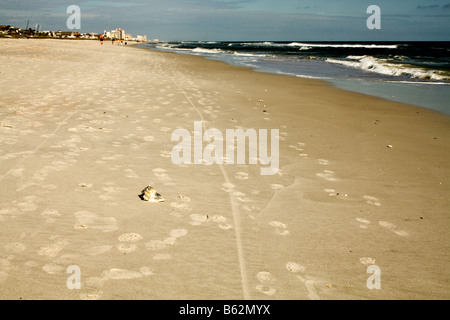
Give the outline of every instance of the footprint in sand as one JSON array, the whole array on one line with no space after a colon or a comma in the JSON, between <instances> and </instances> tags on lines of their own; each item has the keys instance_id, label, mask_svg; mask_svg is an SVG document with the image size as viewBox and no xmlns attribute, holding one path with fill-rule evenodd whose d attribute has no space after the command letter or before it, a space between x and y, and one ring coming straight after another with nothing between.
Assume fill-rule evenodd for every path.
<instances>
[{"instance_id":1,"label":"footprint in sand","mask_svg":"<svg viewBox=\"0 0 450 320\"><path fill-rule=\"evenodd\" d=\"M93 184L92 183L88 183L82 182L83 183L78 183L77 186L81 188L89 188L93 187Z\"/></svg>"},{"instance_id":2,"label":"footprint in sand","mask_svg":"<svg viewBox=\"0 0 450 320\"><path fill-rule=\"evenodd\" d=\"M59 274L64 272L65 270L66 269L62 266L57 264L51 263L44 265L41 269L49 274Z\"/></svg>"},{"instance_id":3,"label":"footprint in sand","mask_svg":"<svg viewBox=\"0 0 450 320\"><path fill-rule=\"evenodd\" d=\"M328 165L329 163L329 161L324 159L319 159L317 160L320 165Z\"/></svg>"},{"instance_id":4,"label":"footprint in sand","mask_svg":"<svg viewBox=\"0 0 450 320\"><path fill-rule=\"evenodd\" d=\"M293 273L304 272L306 268L305 267L294 262L288 262L286 265L286 269L291 272Z\"/></svg>"},{"instance_id":5,"label":"footprint in sand","mask_svg":"<svg viewBox=\"0 0 450 320\"><path fill-rule=\"evenodd\" d=\"M304 149L296 145L289 145L288 147L297 151L304 151Z\"/></svg>"},{"instance_id":6,"label":"footprint in sand","mask_svg":"<svg viewBox=\"0 0 450 320\"><path fill-rule=\"evenodd\" d=\"M281 222L276 221L272 221L268 224L274 228L275 228L275 233L276 233L280 235L285 236L289 235L289 230L287 230L287 225Z\"/></svg>"},{"instance_id":7,"label":"footprint in sand","mask_svg":"<svg viewBox=\"0 0 450 320\"><path fill-rule=\"evenodd\" d=\"M185 229L175 229L170 232L170 237L175 238L179 238L184 236L188 234L186 233L189 232Z\"/></svg>"},{"instance_id":8,"label":"footprint in sand","mask_svg":"<svg viewBox=\"0 0 450 320\"><path fill-rule=\"evenodd\" d=\"M357 220L360 224L361 222L360 227L362 229L368 229L368 225L372 222L371 221L363 218L356 218L356 222Z\"/></svg>"},{"instance_id":9,"label":"footprint in sand","mask_svg":"<svg viewBox=\"0 0 450 320\"><path fill-rule=\"evenodd\" d=\"M121 242L137 242L143 239L143 238L140 234L132 233L127 233L119 236L118 239Z\"/></svg>"},{"instance_id":10,"label":"footprint in sand","mask_svg":"<svg viewBox=\"0 0 450 320\"><path fill-rule=\"evenodd\" d=\"M156 251L160 250L165 249L171 245L167 242L169 241L157 240L151 240L145 244L147 250Z\"/></svg>"},{"instance_id":11,"label":"footprint in sand","mask_svg":"<svg viewBox=\"0 0 450 320\"><path fill-rule=\"evenodd\" d=\"M70 243L66 240L62 239L58 236L54 236L49 239L54 243L52 243L46 247L42 247L38 250L37 254L41 256L53 258L57 256L63 248L67 246Z\"/></svg>"},{"instance_id":12,"label":"footprint in sand","mask_svg":"<svg viewBox=\"0 0 450 320\"><path fill-rule=\"evenodd\" d=\"M7 172L6 174L9 175L16 177L22 177L23 175L24 168L15 168L17 169L12 169Z\"/></svg>"},{"instance_id":13,"label":"footprint in sand","mask_svg":"<svg viewBox=\"0 0 450 320\"><path fill-rule=\"evenodd\" d=\"M15 218L17 214L21 214L23 213L18 210L20 209L14 208L7 208L5 209L0 209L0 221L4 220L7 218L4 216L12 217L10 218Z\"/></svg>"},{"instance_id":14,"label":"footprint in sand","mask_svg":"<svg viewBox=\"0 0 450 320\"><path fill-rule=\"evenodd\" d=\"M308 297L312 300L319 300L319 297L315 289L314 285L316 281L311 277L307 275L297 275L296 277L303 283L304 283L308 292ZM286 269L291 272L295 274L302 273L304 273L306 269L305 267L294 262L288 262L286 265Z\"/></svg>"},{"instance_id":15,"label":"footprint in sand","mask_svg":"<svg viewBox=\"0 0 450 320\"><path fill-rule=\"evenodd\" d=\"M375 259L368 257L363 257L361 258L360 259L360 263L367 266L371 265L375 265L376 261Z\"/></svg>"},{"instance_id":16,"label":"footprint in sand","mask_svg":"<svg viewBox=\"0 0 450 320\"><path fill-rule=\"evenodd\" d=\"M337 193L335 189L324 189L324 192L328 193L330 197L331 196L336 196L337 194Z\"/></svg>"},{"instance_id":17,"label":"footprint in sand","mask_svg":"<svg viewBox=\"0 0 450 320\"><path fill-rule=\"evenodd\" d=\"M270 187L272 190L281 190L285 188L283 185L279 184L271 184Z\"/></svg>"},{"instance_id":18,"label":"footprint in sand","mask_svg":"<svg viewBox=\"0 0 450 320\"><path fill-rule=\"evenodd\" d=\"M105 186L101 189L106 193L99 195L99 198L108 202L105 202L109 205L117 205L117 203L116 202L112 202L112 200L117 199L117 196L114 194L118 194L123 191L124 191L124 188L116 187L114 182L105 182L104 184Z\"/></svg>"},{"instance_id":19,"label":"footprint in sand","mask_svg":"<svg viewBox=\"0 0 450 320\"><path fill-rule=\"evenodd\" d=\"M209 220L209 216L208 215L198 214L194 214L190 215L191 220L190 224L196 226L198 226L205 222L206 222Z\"/></svg>"},{"instance_id":20,"label":"footprint in sand","mask_svg":"<svg viewBox=\"0 0 450 320\"><path fill-rule=\"evenodd\" d=\"M232 225L228 223L228 219L226 217L218 215L214 215L210 217L209 215L195 214L191 214L193 215L190 215L191 220L190 224L196 226L202 225L203 223L208 222L212 222L217 224L220 229L224 230L228 230L233 228L233 226Z\"/></svg>"},{"instance_id":21,"label":"footprint in sand","mask_svg":"<svg viewBox=\"0 0 450 320\"><path fill-rule=\"evenodd\" d=\"M0 259L0 269L1 271L5 271L5 272L12 268L11 263L9 259Z\"/></svg>"},{"instance_id":22,"label":"footprint in sand","mask_svg":"<svg viewBox=\"0 0 450 320\"><path fill-rule=\"evenodd\" d=\"M231 193L231 194L236 197L236 200L242 203L248 203L253 202L255 201L251 199L247 197L246 198L246 194L242 192L238 191L235 191Z\"/></svg>"},{"instance_id":23,"label":"footprint in sand","mask_svg":"<svg viewBox=\"0 0 450 320\"><path fill-rule=\"evenodd\" d=\"M47 223L53 223L57 220L55 219L61 216L61 214L56 209L52 209L46 208L40 215L47 220L44 221Z\"/></svg>"},{"instance_id":24,"label":"footprint in sand","mask_svg":"<svg viewBox=\"0 0 450 320\"><path fill-rule=\"evenodd\" d=\"M145 245L147 249L147 250L154 251L159 251L174 246L177 240L178 239L187 235L188 231L185 229L175 229L170 231L169 237L163 240L152 240L146 243ZM156 260L166 260L171 259L171 255L167 253L157 253L152 257Z\"/></svg>"},{"instance_id":25,"label":"footprint in sand","mask_svg":"<svg viewBox=\"0 0 450 320\"><path fill-rule=\"evenodd\" d=\"M161 157L166 158L171 158L171 152L169 151L161 151L160 154Z\"/></svg>"},{"instance_id":26,"label":"footprint in sand","mask_svg":"<svg viewBox=\"0 0 450 320\"><path fill-rule=\"evenodd\" d=\"M105 161L114 161L119 159L123 157L124 156L120 154L116 154L112 156L106 156L102 157L101 161L102 160Z\"/></svg>"},{"instance_id":27,"label":"footprint in sand","mask_svg":"<svg viewBox=\"0 0 450 320\"><path fill-rule=\"evenodd\" d=\"M364 198L368 204L375 206L381 206L381 203L380 203L378 198L372 196L366 195L362 198Z\"/></svg>"},{"instance_id":28,"label":"footprint in sand","mask_svg":"<svg viewBox=\"0 0 450 320\"><path fill-rule=\"evenodd\" d=\"M182 217L183 216L183 212L189 212L192 210L187 203L191 201L191 200L188 196L180 195L175 198L179 201L173 202L171 204L172 210L171 215L178 217Z\"/></svg>"},{"instance_id":29,"label":"footprint in sand","mask_svg":"<svg viewBox=\"0 0 450 320\"><path fill-rule=\"evenodd\" d=\"M91 277L86 279L85 285L89 287L99 287L103 286L107 282L111 281L130 280L139 279L145 277L154 275L149 267L142 267L137 271L130 270L124 269L114 268L106 270L101 273L101 277ZM83 293L79 295L82 300L96 300L100 299L103 294L103 290L98 289L90 293Z\"/></svg>"},{"instance_id":30,"label":"footprint in sand","mask_svg":"<svg viewBox=\"0 0 450 320\"><path fill-rule=\"evenodd\" d=\"M125 233L127 234L122 234L118 239L121 243L117 245L117 249L121 252L125 254L130 253L136 250L138 245L134 244L134 243L138 242L144 238L140 235L135 233Z\"/></svg>"},{"instance_id":31,"label":"footprint in sand","mask_svg":"<svg viewBox=\"0 0 450 320\"><path fill-rule=\"evenodd\" d=\"M90 229L97 230L104 232L110 232L118 230L118 226L115 217L100 217L96 214L88 211L80 211L75 213L76 220L75 229L80 230Z\"/></svg>"},{"instance_id":32,"label":"footprint in sand","mask_svg":"<svg viewBox=\"0 0 450 320\"><path fill-rule=\"evenodd\" d=\"M167 171L168 170L160 168L156 168L151 171L158 177L161 176L165 176Z\"/></svg>"},{"instance_id":33,"label":"footprint in sand","mask_svg":"<svg viewBox=\"0 0 450 320\"><path fill-rule=\"evenodd\" d=\"M391 231L400 236L406 236L409 234L405 231L401 230L397 230L397 226L389 222L384 221L380 221L379 224L383 227Z\"/></svg>"},{"instance_id":34,"label":"footprint in sand","mask_svg":"<svg viewBox=\"0 0 450 320\"><path fill-rule=\"evenodd\" d=\"M126 169L124 172L126 177L131 178L139 178L139 176L131 169Z\"/></svg>"},{"instance_id":35,"label":"footprint in sand","mask_svg":"<svg viewBox=\"0 0 450 320\"><path fill-rule=\"evenodd\" d=\"M336 197L340 199L343 199L348 200L348 194L340 192L338 192L334 189L324 189L324 192L328 193L330 197Z\"/></svg>"},{"instance_id":36,"label":"footprint in sand","mask_svg":"<svg viewBox=\"0 0 450 320\"><path fill-rule=\"evenodd\" d=\"M256 286L256 290L268 296L272 296L276 293L276 289L275 289L270 285L274 285L275 280L271 273L270 272L266 272L262 271L264 272L259 272L256 276L257 280L261 283Z\"/></svg>"},{"instance_id":37,"label":"footprint in sand","mask_svg":"<svg viewBox=\"0 0 450 320\"><path fill-rule=\"evenodd\" d=\"M221 189L226 192L233 192L235 187L235 185L231 183L223 183Z\"/></svg>"},{"instance_id":38,"label":"footprint in sand","mask_svg":"<svg viewBox=\"0 0 450 320\"><path fill-rule=\"evenodd\" d=\"M140 272L127 270L123 269L109 269L111 270L103 271L102 276L107 280L127 280L139 278L143 277L144 276Z\"/></svg>"},{"instance_id":39,"label":"footprint in sand","mask_svg":"<svg viewBox=\"0 0 450 320\"><path fill-rule=\"evenodd\" d=\"M239 180L248 180L248 173L242 172L237 172L235 176L236 179Z\"/></svg>"},{"instance_id":40,"label":"footprint in sand","mask_svg":"<svg viewBox=\"0 0 450 320\"><path fill-rule=\"evenodd\" d=\"M226 217L218 215L212 215L214 216L210 217L210 220L215 223L218 224L218 227L223 230L228 230L233 228L233 226L232 225L228 223L228 219Z\"/></svg>"},{"instance_id":41,"label":"footprint in sand","mask_svg":"<svg viewBox=\"0 0 450 320\"><path fill-rule=\"evenodd\" d=\"M325 169L323 173L318 173L316 174L317 176L322 178L328 181L337 181L337 180L334 176L334 171L326 170Z\"/></svg>"},{"instance_id":42,"label":"footprint in sand","mask_svg":"<svg viewBox=\"0 0 450 320\"><path fill-rule=\"evenodd\" d=\"M135 134L128 134L130 135L123 136L123 138L128 139L134 138L135 136Z\"/></svg>"},{"instance_id":43,"label":"footprint in sand","mask_svg":"<svg viewBox=\"0 0 450 320\"><path fill-rule=\"evenodd\" d=\"M160 168L156 168L152 170L153 174L156 176L159 181L163 182L167 182L171 180L169 176L166 172L167 172L167 170Z\"/></svg>"},{"instance_id":44,"label":"footprint in sand","mask_svg":"<svg viewBox=\"0 0 450 320\"><path fill-rule=\"evenodd\" d=\"M26 250L26 246L23 243L19 242L11 242L13 243L6 244L4 247L5 251L9 252L10 253L15 253L15 254L23 252Z\"/></svg>"},{"instance_id":45,"label":"footprint in sand","mask_svg":"<svg viewBox=\"0 0 450 320\"><path fill-rule=\"evenodd\" d=\"M12 203L18 207L21 211L25 212L29 212L34 211L36 210L38 206L33 202L37 200L37 197L35 196L27 196L21 199L24 199L21 201L17 201L15 199Z\"/></svg>"},{"instance_id":46,"label":"footprint in sand","mask_svg":"<svg viewBox=\"0 0 450 320\"><path fill-rule=\"evenodd\" d=\"M116 246L118 250L124 254L126 254L130 253L134 251L136 251L137 247L135 244L129 243L121 243Z\"/></svg>"},{"instance_id":47,"label":"footprint in sand","mask_svg":"<svg viewBox=\"0 0 450 320\"><path fill-rule=\"evenodd\" d=\"M177 200L188 202L190 202L191 201L190 197L183 195L178 195L177 198Z\"/></svg>"},{"instance_id":48,"label":"footprint in sand","mask_svg":"<svg viewBox=\"0 0 450 320\"><path fill-rule=\"evenodd\" d=\"M136 144L137 143L133 143L130 145L130 149L136 151L140 149L140 145Z\"/></svg>"}]
</instances>

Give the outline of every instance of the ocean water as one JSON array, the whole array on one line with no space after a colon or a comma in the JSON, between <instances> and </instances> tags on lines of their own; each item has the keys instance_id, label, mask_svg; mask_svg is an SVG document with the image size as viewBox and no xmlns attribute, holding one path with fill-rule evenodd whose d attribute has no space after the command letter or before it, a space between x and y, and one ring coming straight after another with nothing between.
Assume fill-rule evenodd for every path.
<instances>
[{"instance_id":1,"label":"ocean water","mask_svg":"<svg viewBox=\"0 0 450 320\"><path fill-rule=\"evenodd\" d=\"M147 43L141 46L154 49L203 56L207 58L219 60L234 65L250 67L256 71L325 80L342 89L358 92L391 100L417 105L450 115L450 42L377 42L373 43L351 42L249 42L182 41L178 42L169 42Z\"/></svg>"}]
</instances>

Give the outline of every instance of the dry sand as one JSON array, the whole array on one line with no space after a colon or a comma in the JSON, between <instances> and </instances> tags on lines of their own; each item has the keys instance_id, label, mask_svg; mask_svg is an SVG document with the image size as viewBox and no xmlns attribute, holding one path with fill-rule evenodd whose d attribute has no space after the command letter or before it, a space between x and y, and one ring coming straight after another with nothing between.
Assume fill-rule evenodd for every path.
<instances>
[{"instance_id":1,"label":"dry sand","mask_svg":"<svg viewBox=\"0 0 450 320\"><path fill-rule=\"evenodd\" d=\"M450 117L425 109L340 90L322 82L260 73L197 57L151 51L128 46L114 46L93 41L21 40L1 39L0 47L0 299L269 299L277 300L338 299L450 299L449 246L449 183ZM175 165L169 156L176 143L171 141L171 133L178 128L193 130L194 121L202 120L206 128L229 129L280 129L280 172L272 176L260 176L260 165ZM149 183L166 199L166 203L151 203L140 200L139 194ZM379 267L381 289L368 290L369 266ZM70 290L66 283L73 280L70 266L78 266L82 288Z\"/></svg>"}]
</instances>

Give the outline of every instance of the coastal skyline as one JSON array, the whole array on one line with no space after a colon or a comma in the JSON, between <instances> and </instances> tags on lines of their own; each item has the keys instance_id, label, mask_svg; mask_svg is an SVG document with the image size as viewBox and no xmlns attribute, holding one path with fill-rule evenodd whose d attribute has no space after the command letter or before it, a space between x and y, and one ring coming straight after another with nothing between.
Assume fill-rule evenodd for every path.
<instances>
[{"instance_id":1,"label":"coastal skyline","mask_svg":"<svg viewBox=\"0 0 450 320\"><path fill-rule=\"evenodd\" d=\"M164 40L206 40L255 41L264 40L281 41L288 40L323 41L450 41L450 0L435 0L431 1L419 0L378 1L344 0L339 1L315 0L283 0L279 1L261 0L217 0L165 1L151 0L147 1L141 0L120 1L88 0L82 1L18 0L12 1L0 0L0 24L13 25L24 29L29 19L29 27L40 25L41 30L67 30L66 21L70 15L66 11L69 5L78 5L81 10L81 32L100 32L120 26L134 34L147 34L149 38L158 38ZM368 30L366 23L371 15L366 12L369 5L378 5L381 10L381 30Z\"/></svg>"}]
</instances>

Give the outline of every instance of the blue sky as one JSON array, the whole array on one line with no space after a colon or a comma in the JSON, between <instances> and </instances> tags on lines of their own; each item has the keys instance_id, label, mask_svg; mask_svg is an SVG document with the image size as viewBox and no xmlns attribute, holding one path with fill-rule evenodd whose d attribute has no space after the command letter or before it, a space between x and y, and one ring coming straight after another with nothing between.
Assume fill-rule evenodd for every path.
<instances>
[{"instance_id":1,"label":"blue sky","mask_svg":"<svg viewBox=\"0 0 450 320\"><path fill-rule=\"evenodd\" d=\"M450 0L264 0L82 0L0 0L0 24L9 24L24 28L29 18L30 26L41 25L41 30L67 30L66 23L69 16L66 12L68 5L78 5L81 10L81 32L101 32L120 27L133 34L146 34L150 38L158 38L162 40L189 40L270 41L296 40L303 41L410 41L417 40L450 41ZM369 30L366 26L366 20L371 16L365 12L369 5L378 5L381 9L381 30Z\"/></svg>"}]
</instances>

